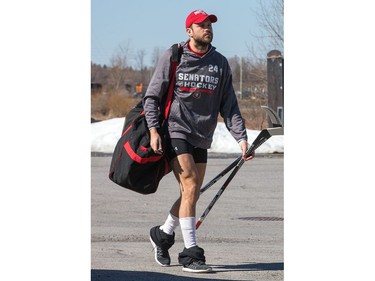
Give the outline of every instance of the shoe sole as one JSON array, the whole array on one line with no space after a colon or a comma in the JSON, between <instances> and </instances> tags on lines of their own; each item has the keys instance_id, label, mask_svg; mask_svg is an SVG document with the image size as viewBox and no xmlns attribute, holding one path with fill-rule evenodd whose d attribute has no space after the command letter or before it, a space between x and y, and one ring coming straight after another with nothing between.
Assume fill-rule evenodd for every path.
<instances>
[{"instance_id":1,"label":"shoe sole","mask_svg":"<svg viewBox=\"0 0 375 281\"><path fill-rule=\"evenodd\" d=\"M167 267L171 265L169 264L163 264L158 261L157 256L156 246L157 246L154 242L150 236L150 241L153 247L154 251L154 258L156 262L160 265L164 267Z\"/></svg>"},{"instance_id":2,"label":"shoe sole","mask_svg":"<svg viewBox=\"0 0 375 281\"><path fill-rule=\"evenodd\" d=\"M196 270L197 269L192 269L185 267L183 267L182 270L186 272L195 273L207 273L212 272L212 268L210 267L206 269Z\"/></svg>"}]
</instances>

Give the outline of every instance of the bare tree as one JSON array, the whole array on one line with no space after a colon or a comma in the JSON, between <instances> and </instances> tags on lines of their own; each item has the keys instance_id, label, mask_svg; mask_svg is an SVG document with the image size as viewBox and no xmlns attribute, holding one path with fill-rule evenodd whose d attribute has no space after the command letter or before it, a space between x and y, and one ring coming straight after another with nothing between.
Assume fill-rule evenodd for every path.
<instances>
[{"instance_id":1,"label":"bare tree","mask_svg":"<svg viewBox=\"0 0 375 281\"><path fill-rule=\"evenodd\" d=\"M254 12L256 18L260 28L257 34L251 34L257 41L257 48L253 45L248 48L253 58L257 60L265 60L266 54L271 50L276 49L283 53L284 47L284 0L272 0L264 1L258 0L259 5L259 9Z\"/></svg>"},{"instance_id":2,"label":"bare tree","mask_svg":"<svg viewBox=\"0 0 375 281\"><path fill-rule=\"evenodd\" d=\"M265 34L265 37L269 39L269 46L273 46L273 49L278 49L279 51L283 51L284 43L284 0L272 0L270 6L266 7L261 4L258 16L258 21Z\"/></svg>"},{"instance_id":3,"label":"bare tree","mask_svg":"<svg viewBox=\"0 0 375 281\"><path fill-rule=\"evenodd\" d=\"M136 67L140 72L140 81L141 83L145 83L145 81L147 69L144 64L144 60L146 53L147 52L143 49L139 50L138 50L136 55L135 58L136 63Z\"/></svg>"},{"instance_id":4,"label":"bare tree","mask_svg":"<svg viewBox=\"0 0 375 281\"><path fill-rule=\"evenodd\" d=\"M145 66L144 64L144 60L146 53L147 52L143 49L139 50L138 50L135 57L136 65L137 69L142 71L143 70Z\"/></svg>"},{"instance_id":5,"label":"bare tree","mask_svg":"<svg viewBox=\"0 0 375 281\"><path fill-rule=\"evenodd\" d=\"M113 89L117 92L125 85L126 71L127 66L128 68L129 60L130 45L129 43L125 43L125 44L120 45L114 55L111 57L110 62L111 67L110 76L110 81L113 86Z\"/></svg>"},{"instance_id":6,"label":"bare tree","mask_svg":"<svg viewBox=\"0 0 375 281\"><path fill-rule=\"evenodd\" d=\"M152 58L152 64L154 68L155 68L161 55L164 51L164 49L160 47L155 47L153 51Z\"/></svg>"},{"instance_id":7,"label":"bare tree","mask_svg":"<svg viewBox=\"0 0 375 281\"><path fill-rule=\"evenodd\" d=\"M95 63L91 62L91 82L97 82L97 81L100 76L100 66L96 65Z\"/></svg>"}]
</instances>

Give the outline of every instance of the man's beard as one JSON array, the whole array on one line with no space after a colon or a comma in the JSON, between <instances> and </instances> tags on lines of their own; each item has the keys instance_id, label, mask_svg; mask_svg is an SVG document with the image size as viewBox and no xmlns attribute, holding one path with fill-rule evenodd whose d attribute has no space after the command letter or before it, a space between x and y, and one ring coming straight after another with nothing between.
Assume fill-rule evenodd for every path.
<instances>
[{"instance_id":1,"label":"man's beard","mask_svg":"<svg viewBox=\"0 0 375 281\"><path fill-rule=\"evenodd\" d=\"M194 37L196 45L202 48L204 48L208 46L209 46L212 41L213 37L212 33L210 37L195 38Z\"/></svg>"}]
</instances>

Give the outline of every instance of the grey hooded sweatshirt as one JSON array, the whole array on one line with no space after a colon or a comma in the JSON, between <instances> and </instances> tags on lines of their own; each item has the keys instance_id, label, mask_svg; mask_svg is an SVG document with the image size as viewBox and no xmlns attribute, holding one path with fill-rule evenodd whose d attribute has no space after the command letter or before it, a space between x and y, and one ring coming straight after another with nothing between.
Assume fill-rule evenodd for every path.
<instances>
[{"instance_id":1,"label":"grey hooded sweatshirt","mask_svg":"<svg viewBox=\"0 0 375 281\"><path fill-rule=\"evenodd\" d=\"M173 99L168 120L168 129L170 138L177 138L185 140L194 146L205 149L210 148L217 123L218 113L223 117L226 127L234 138L239 142L243 140L247 140L247 135L245 125L240 112L232 83L232 74L227 59L211 46L206 54L202 57L190 51L188 42L182 42L183 52L180 63L177 68ZM172 53L171 47L160 58L143 100L145 115L147 122L149 128L159 128L159 105L163 96L167 94L169 82L170 60Z\"/></svg>"}]
</instances>

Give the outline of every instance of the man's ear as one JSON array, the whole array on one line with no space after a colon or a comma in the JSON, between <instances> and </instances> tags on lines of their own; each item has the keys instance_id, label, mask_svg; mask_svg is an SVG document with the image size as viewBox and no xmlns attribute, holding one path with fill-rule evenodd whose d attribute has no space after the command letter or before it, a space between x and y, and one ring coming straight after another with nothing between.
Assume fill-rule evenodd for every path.
<instances>
[{"instance_id":1,"label":"man's ear","mask_svg":"<svg viewBox=\"0 0 375 281\"><path fill-rule=\"evenodd\" d=\"M192 29L190 27L186 29L186 31L190 38L191 35L192 37Z\"/></svg>"}]
</instances>

